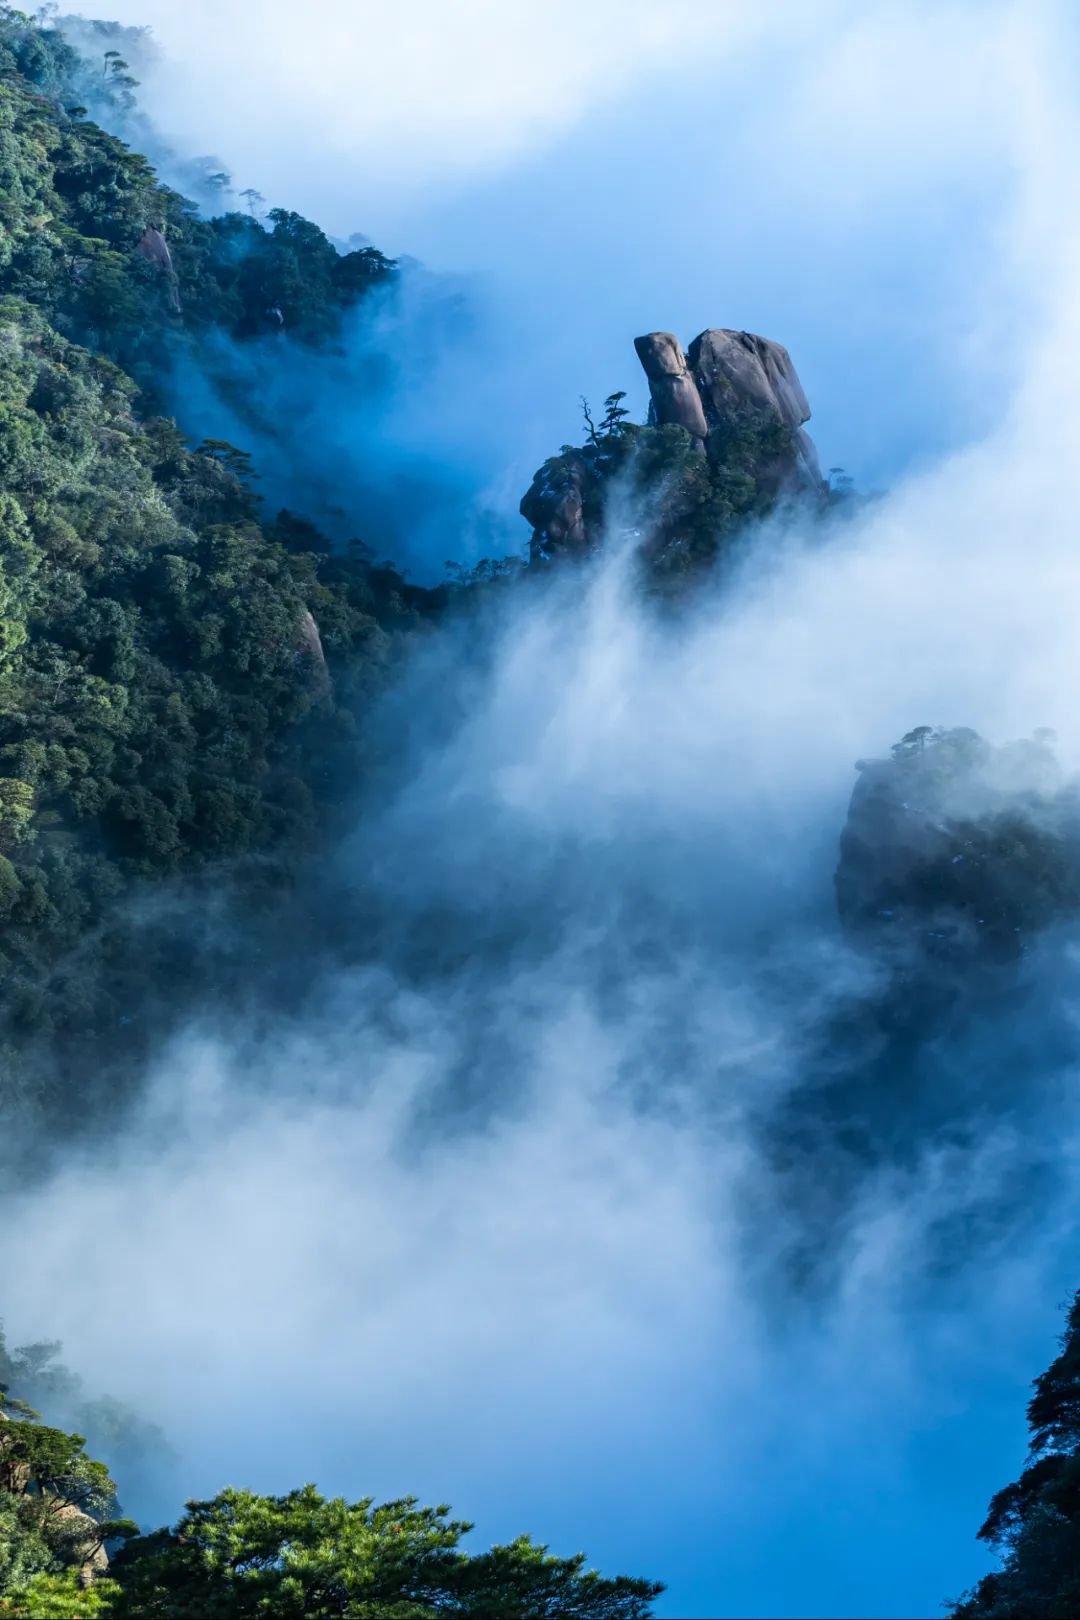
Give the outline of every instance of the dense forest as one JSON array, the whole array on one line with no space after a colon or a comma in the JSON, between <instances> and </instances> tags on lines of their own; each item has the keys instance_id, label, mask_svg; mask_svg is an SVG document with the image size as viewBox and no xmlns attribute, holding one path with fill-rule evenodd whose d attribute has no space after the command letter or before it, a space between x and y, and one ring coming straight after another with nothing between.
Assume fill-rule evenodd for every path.
<instances>
[{"instance_id":1,"label":"dense forest","mask_svg":"<svg viewBox=\"0 0 1080 1620\"><path fill-rule=\"evenodd\" d=\"M106 1055L119 1043L156 972L176 987L177 958L166 936L157 962L120 903L147 885L213 871L251 904L272 904L328 829L364 760L363 713L408 644L446 608L447 593L412 586L360 542L334 545L300 515L264 513L249 456L225 441L190 442L169 414L172 373L181 362L215 364L203 346L223 335L238 343L272 333L321 353L336 344L344 314L393 277L395 267L373 248L340 253L314 224L280 209L261 219L250 210L211 219L157 180L149 162L87 118L79 91L124 104L134 83L115 47L88 64L55 28L7 8L0 20L0 682L0 889L5 1121L70 1117L89 1039ZM144 1535L118 1512L115 1482L78 1435L47 1425L24 1397L79 1410L74 1383L45 1345L0 1355L0 1611L13 1614L520 1615L558 1612L613 1619L647 1614L656 1583L587 1571L584 1557L556 1558L526 1537L480 1554L459 1547L472 1526L414 1502L325 1501L311 1485L278 1499L232 1490L190 1507L173 1530ZM148 1443L136 1420L112 1403L92 1403L81 1415L120 1459ZM79 1061L65 1069L65 1041Z\"/></svg>"},{"instance_id":2,"label":"dense forest","mask_svg":"<svg viewBox=\"0 0 1080 1620\"><path fill-rule=\"evenodd\" d=\"M1003 1568L986 1576L951 1609L959 1620L1026 1620L1066 1620L1080 1607L1080 1292L1071 1301L1059 1355L1036 1380L1027 1413L1030 1441L1029 1461L1017 1481L996 1492L978 1536L1000 1555Z\"/></svg>"},{"instance_id":3,"label":"dense forest","mask_svg":"<svg viewBox=\"0 0 1080 1620\"><path fill-rule=\"evenodd\" d=\"M293 345L332 345L342 315L394 272L374 249L340 255L317 227L290 213L208 219L157 180L147 161L88 120L71 98L87 68L56 31L9 10L0 20L0 331L3 547L0 754L0 891L7 1102L64 1111L51 1060L68 1038L100 1037L103 1055L139 1039L131 1003L151 973L146 938L134 943L114 904L137 886L217 862L253 894L285 884L357 773L363 710L409 638L431 621L444 600L378 564L361 542L335 546L297 515L263 513L248 457L225 442L190 443L165 409L172 368L215 332L242 339L280 324ZM36 1071L14 1047L32 1035L53 1043L46 1067ZM107 89L129 83L113 50L105 56Z\"/></svg>"}]
</instances>

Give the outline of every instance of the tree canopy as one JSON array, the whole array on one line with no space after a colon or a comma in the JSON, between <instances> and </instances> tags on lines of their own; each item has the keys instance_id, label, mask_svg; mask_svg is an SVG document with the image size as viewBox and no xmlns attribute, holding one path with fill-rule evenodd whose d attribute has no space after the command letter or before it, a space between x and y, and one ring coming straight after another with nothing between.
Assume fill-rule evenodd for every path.
<instances>
[{"instance_id":1,"label":"tree canopy","mask_svg":"<svg viewBox=\"0 0 1080 1620\"><path fill-rule=\"evenodd\" d=\"M960 1620L1069 1620L1080 1611L1080 1290L1072 1299L1058 1357L1036 1380L1027 1411L1031 1447L1027 1463L1018 1480L1000 1490L991 1501L987 1517L978 1534L1002 1558L1002 1568L984 1577L950 1612Z\"/></svg>"},{"instance_id":2,"label":"tree canopy","mask_svg":"<svg viewBox=\"0 0 1080 1620\"><path fill-rule=\"evenodd\" d=\"M133 87L116 48L89 65L47 19L0 8L0 922L0 1099L10 1112L64 1109L65 1083L51 1095L57 1064L28 1062L25 1038L76 1043L80 1073L106 1074L108 1052L132 1040L141 988L153 972L177 975L133 938L120 909L143 882L225 869L232 884L283 885L330 824L361 771L363 715L406 641L438 608L442 595L413 587L359 544L336 546L295 513L264 514L249 455L221 438L192 443L167 414L172 373L183 360L206 366L223 345L286 338L315 352L334 347L345 315L395 272L374 247L341 254L316 225L282 208L262 220L245 211L211 219L158 179L148 160L90 121L72 96L124 101Z\"/></svg>"},{"instance_id":3,"label":"tree canopy","mask_svg":"<svg viewBox=\"0 0 1080 1620\"><path fill-rule=\"evenodd\" d=\"M654 1581L624 1576L606 1577L587 1567L584 1553L561 1558L526 1536L477 1552L461 1546L474 1526L451 1517L448 1506L424 1507L413 1497L381 1503L325 1498L310 1484L276 1497L230 1487L208 1501L191 1501L174 1526L143 1534L118 1512L116 1483L104 1464L87 1456L84 1437L49 1426L13 1391L33 1387L71 1391L70 1376L53 1364L55 1345L8 1351L0 1334L0 1616L159 1616L166 1620L293 1620L435 1620L441 1616L503 1620L644 1620L662 1586Z\"/></svg>"},{"instance_id":4,"label":"tree canopy","mask_svg":"<svg viewBox=\"0 0 1080 1620\"><path fill-rule=\"evenodd\" d=\"M294 1617L419 1620L441 1615L484 1616L491 1620L525 1620L529 1617L580 1617L584 1620L634 1620L651 1613L651 1601L662 1588L657 1583L626 1577L606 1578L586 1568L584 1554L560 1559L526 1537L479 1553L464 1552L459 1542L474 1526L449 1518L448 1507L421 1508L414 1497L375 1505L370 1497L353 1503L323 1497L310 1485L278 1498L229 1489L208 1502L192 1502L173 1529L131 1541L113 1563L112 1572L120 1588L111 1613L193 1618L209 1613L233 1620L259 1616Z\"/></svg>"}]
</instances>

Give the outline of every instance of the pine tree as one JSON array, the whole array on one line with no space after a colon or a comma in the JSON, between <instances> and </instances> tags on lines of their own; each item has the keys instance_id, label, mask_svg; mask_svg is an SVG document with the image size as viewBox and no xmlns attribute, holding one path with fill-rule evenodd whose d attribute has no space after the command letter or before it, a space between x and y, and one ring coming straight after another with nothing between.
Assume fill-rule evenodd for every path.
<instances>
[{"instance_id":1,"label":"pine tree","mask_svg":"<svg viewBox=\"0 0 1080 1620\"><path fill-rule=\"evenodd\" d=\"M1059 1355L1036 1381L1027 1412L1031 1443L1028 1461L1018 1480L996 1493L978 1537L1002 1555L1002 1570L986 1575L951 1611L960 1620L1068 1620L1080 1613L1080 1290L1071 1302Z\"/></svg>"}]
</instances>

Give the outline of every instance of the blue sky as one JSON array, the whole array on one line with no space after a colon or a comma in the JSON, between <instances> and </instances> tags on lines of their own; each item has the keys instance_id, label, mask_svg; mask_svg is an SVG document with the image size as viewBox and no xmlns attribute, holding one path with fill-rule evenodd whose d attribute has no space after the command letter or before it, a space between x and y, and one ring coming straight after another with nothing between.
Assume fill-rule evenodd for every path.
<instances>
[{"instance_id":1,"label":"blue sky","mask_svg":"<svg viewBox=\"0 0 1080 1620\"><path fill-rule=\"evenodd\" d=\"M409 28L380 6L327 4L300 20L282 0L269 0L255 29L242 5L120 0L120 20L152 24L167 61L146 83L152 114L183 150L214 151L244 184L306 211L343 237L360 230L384 248L470 279L492 343L466 389L458 374L436 379L428 438L443 432L447 456L471 458L480 484L522 489L537 462L579 428L578 395L599 398L618 385L645 401L630 340L640 330L671 328L687 340L708 324L744 327L784 340L804 377L826 466L838 462L873 487L988 429L1003 398L1030 310L1031 278L1013 259L1015 205L1040 157L1030 148L1031 76L1060 70L1073 33L1067 6L857 4L829 0L755 8L740 3L537 5L532 0L409 8Z\"/></svg>"},{"instance_id":2,"label":"blue sky","mask_svg":"<svg viewBox=\"0 0 1080 1620\"><path fill-rule=\"evenodd\" d=\"M483 849L463 819L451 862L480 885L491 847L517 879L539 837L583 816L596 860L632 861L643 826L674 852L668 899L737 909L741 866L767 896L776 864L791 868L777 892L821 898L855 760L926 717L1013 731L1069 717L1077 591L1067 482L1077 434L1066 356L1077 331L1071 279L1075 25L1067 5L802 3L771 6L510 0L306 7L227 0L122 0L112 15L153 26L164 55L146 82L149 110L182 152L212 151L266 197L462 280L477 310L474 346L417 369L387 434L396 449L440 457L486 501L511 513L535 466L578 430L578 397L625 386L643 409L631 338L649 328L745 327L786 343L805 383L822 460L895 497L838 558L778 564L729 629L700 625L682 649L658 648L631 614L612 620L603 592L555 628L519 626L469 722L453 721L387 814L387 849L422 848L431 803L478 805ZM1060 1302L1080 1276L1066 1200L950 1272L930 1238L947 1200L1006 1185L1007 1128L955 1167L940 1144L865 1190L834 1294L815 1305L786 1299L728 1241L751 1176L744 1137L665 1129L622 1114L601 1083L635 1052L638 1030L606 1021L577 959L550 967L546 1018L516 981L507 991L536 1109L419 1173L401 1164L393 1107L493 1015L479 981L450 1004L406 1008L407 1049L391 1048L371 1011L386 989L360 982L292 1055L305 1073L348 1074L370 1049L373 1099L343 1121L325 1099L287 1135L275 1105L251 1106L247 1058L223 1035L195 1035L162 1063L160 1109L181 1108L183 1147L159 1164L137 1131L108 1164L70 1165L33 1205L40 1264L10 1285L10 1328L67 1339L71 1359L185 1436L184 1491L212 1490L225 1477L276 1489L312 1475L330 1489L449 1498L492 1536L529 1528L559 1547L669 1580L661 1615L931 1615L987 1565L973 1537L987 1499L1021 1461L1026 1385L1052 1354ZM753 968L701 986L688 956L667 985L640 987L647 1031L685 1005L687 1026L759 1090L798 1017L765 1003ZM69 1213L80 1204L117 1277L141 1277L139 1322L79 1286L87 1260ZM224 1253L185 1273L198 1224L231 1234ZM582 922L568 876L554 875L571 940ZM309 1381L295 1416L277 1398L298 1368ZM745 782L723 729L752 744ZM266 1218L286 1186L296 1229ZM237 1297L237 1274L285 1281ZM550 693L552 667L564 669L572 703Z\"/></svg>"}]
</instances>

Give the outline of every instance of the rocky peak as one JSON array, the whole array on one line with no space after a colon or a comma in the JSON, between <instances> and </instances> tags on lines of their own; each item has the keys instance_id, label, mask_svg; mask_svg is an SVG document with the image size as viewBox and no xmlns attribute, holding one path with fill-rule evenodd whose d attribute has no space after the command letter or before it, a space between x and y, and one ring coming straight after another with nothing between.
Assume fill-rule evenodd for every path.
<instances>
[{"instance_id":1,"label":"rocky peak","mask_svg":"<svg viewBox=\"0 0 1080 1620\"><path fill-rule=\"evenodd\" d=\"M687 575L712 565L730 534L743 522L764 515L782 499L824 499L824 488L813 444L802 429L811 411L786 348L756 334L713 328L700 333L685 352L674 333L658 331L635 338L635 349L649 382L651 401L648 425L630 424L621 409L598 426L587 416L589 442L579 447L565 446L538 471L519 508L532 527L531 553L534 564L588 554L603 542L608 513L606 492L617 485L638 497L649 529L641 550L653 575ZM605 403L617 406L623 395L615 394Z\"/></svg>"},{"instance_id":2,"label":"rocky peak","mask_svg":"<svg viewBox=\"0 0 1080 1620\"><path fill-rule=\"evenodd\" d=\"M635 339L635 348L649 382L653 416L658 424L674 424L692 433L712 456L720 455L732 427L750 418L777 423L791 434L790 449L778 460L775 472L780 492L793 493L820 489L821 475L815 448L802 427L812 413L789 353L781 344L755 334L728 329L706 329L693 340L686 355L674 334L658 331Z\"/></svg>"},{"instance_id":3,"label":"rocky peak","mask_svg":"<svg viewBox=\"0 0 1080 1620\"><path fill-rule=\"evenodd\" d=\"M678 339L672 333L654 332L634 339L635 349L649 382L653 413L657 423L683 427L704 445L710 431L699 389Z\"/></svg>"}]
</instances>

